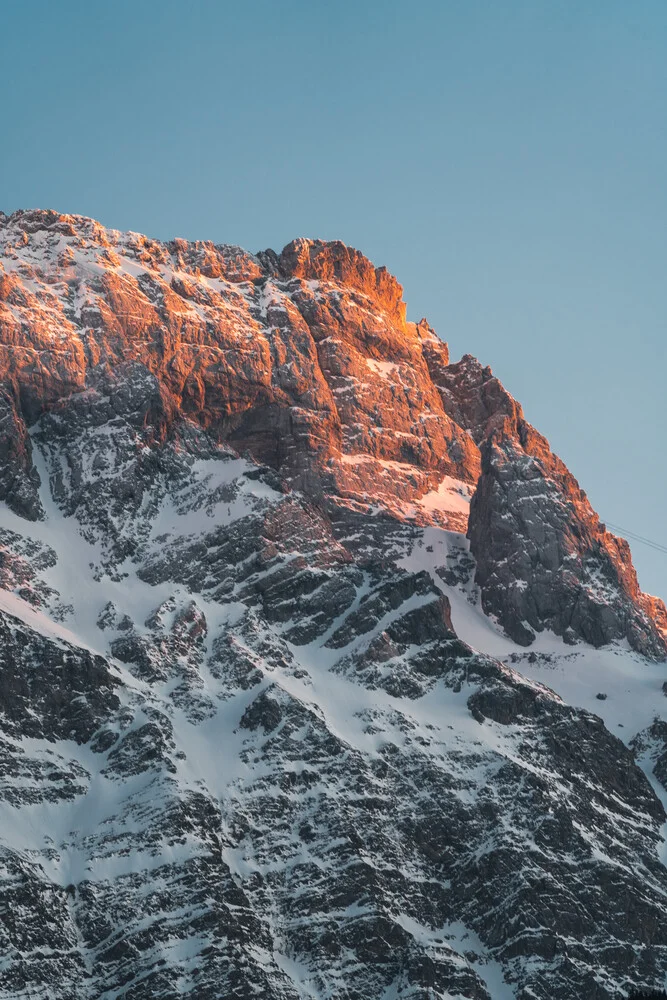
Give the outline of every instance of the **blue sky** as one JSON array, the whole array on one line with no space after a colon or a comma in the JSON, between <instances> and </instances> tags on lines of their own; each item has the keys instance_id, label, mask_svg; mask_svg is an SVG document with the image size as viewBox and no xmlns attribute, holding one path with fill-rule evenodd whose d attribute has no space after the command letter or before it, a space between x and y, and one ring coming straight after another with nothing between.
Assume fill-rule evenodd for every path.
<instances>
[{"instance_id":1,"label":"blue sky","mask_svg":"<svg viewBox=\"0 0 667 1000\"><path fill-rule=\"evenodd\" d=\"M116 0L108 4L35 0L3 8L3 112L0 130L0 208L49 207L93 216L116 228L241 244L251 250L281 246L296 235L343 239L389 267L404 285L410 319L426 316L457 356L469 351L491 366L579 479L603 517L667 545L665 436L667 412L665 381L667 305L667 4L662 0L447 0L229 3L224 0ZM643 587L667 597L667 557L636 544L632 547Z\"/></svg>"}]
</instances>

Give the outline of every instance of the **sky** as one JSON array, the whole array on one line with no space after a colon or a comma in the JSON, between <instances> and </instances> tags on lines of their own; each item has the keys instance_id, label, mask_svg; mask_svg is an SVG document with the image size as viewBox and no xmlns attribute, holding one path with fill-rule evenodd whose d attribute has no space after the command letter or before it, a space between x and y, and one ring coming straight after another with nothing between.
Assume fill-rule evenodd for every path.
<instances>
[{"instance_id":1,"label":"sky","mask_svg":"<svg viewBox=\"0 0 667 1000\"><path fill-rule=\"evenodd\" d=\"M250 250L281 247L295 236L341 239L390 269L404 286L410 320L425 317L449 344L453 360L471 352L493 369L579 480L603 519L665 544L667 395L665 391L667 304L667 4L662 0L365 0L255 0L251 5L217 0L116 0L108 4L61 0L3 4L3 108L0 126L0 210L40 207L92 216L107 225L166 239L178 236L239 244ZM633 542L633 554L643 588L667 598L667 555Z\"/></svg>"}]
</instances>

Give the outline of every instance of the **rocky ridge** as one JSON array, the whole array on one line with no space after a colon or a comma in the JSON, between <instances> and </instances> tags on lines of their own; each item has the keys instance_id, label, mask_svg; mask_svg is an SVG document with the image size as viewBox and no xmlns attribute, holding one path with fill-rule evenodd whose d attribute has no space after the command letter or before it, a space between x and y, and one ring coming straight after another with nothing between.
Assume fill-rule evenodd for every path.
<instances>
[{"instance_id":1,"label":"rocky ridge","mask_svg":"<svg viewBox=\"0 0 667 1000\"><path fill-rule=\"evenodd\" d=\"M0 997L101 997L432 998L616 998L634 986L661 987L667 970L664 723L653 717L664 680L664 606L640 593L626 544L605 531L576 482L490 371L468 356L455 365L427 323L409 324L397 281L344 244L297 240L279 254L117 233L81 217L27 211L0 218L0 371L2 379L0 565L0 681L2 840Z\"/></svg>"},{"instance_id":2,"label":"rocky ridge","mask_svg":"<svg viewBox=\"0 0 667 1000\"><path fill-rule=\"evenodd\" d=\"M136 234L119 234L84 218L34 211L0 217L0 358L3 474L0 490L14 509L34 519L40 515L28 427L45 418L51 438L66 423L129 421L145 446L172 439L187 420L213 439L274 468L285 483L322 502L380 503L391 512L428 523L438 516L440 491L461 493L458 509L450 502L447 526L465 528L468 497L475 492L468 528L485 610L495 615L515 641L527 643L540 628L598 644L625 637L638 650L656 658L665 655L665 609L640 593L626 543L604 530L579 486L492 373L469 356L450 366L447 348L425 322L407 323L401 288L391 275L342 243L296 240L281 251L251 255L239 248L175 240L167 245Z\"/></svg>"}]
</instances>

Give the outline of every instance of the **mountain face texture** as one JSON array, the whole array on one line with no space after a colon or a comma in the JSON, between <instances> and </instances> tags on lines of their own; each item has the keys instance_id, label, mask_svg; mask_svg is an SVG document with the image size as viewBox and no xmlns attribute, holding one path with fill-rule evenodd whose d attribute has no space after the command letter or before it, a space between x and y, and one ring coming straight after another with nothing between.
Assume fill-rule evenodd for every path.
<instances>
[{"instance_id":1,"label":"mountain face texture","mask_svg":"<svg viewBox=\"0 0 667 1000\"><path fill-rule=\"evenodd\" d=\"M279 254L114 232L87 218L26 210L0 220L0 998L67 1000L262 998L266 1000L615 1000L637 989L662 989L667 972L667 614L661 601L640 592L627 543L606 531L576 481L492 373L469 355L455 364L427 322L407 322L401 287L392 276L343 244L297 239Z\"/></svg>"}]
</instances>

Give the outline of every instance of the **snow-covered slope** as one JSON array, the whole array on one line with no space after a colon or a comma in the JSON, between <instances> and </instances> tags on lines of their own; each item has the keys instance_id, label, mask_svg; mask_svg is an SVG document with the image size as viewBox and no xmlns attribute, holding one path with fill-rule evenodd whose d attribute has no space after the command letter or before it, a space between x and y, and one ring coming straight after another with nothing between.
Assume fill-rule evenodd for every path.
<instances>
[{"instance_id":1,"label":"snow-covered slope","mask_svg":"<svg viewBox=\"0 0 667 1000\"><path fill-rule=\"evenodd\" d=\"M455 416L439 410L440 429L424 452L404 451L412 401L397 415L386 408L413 390L405 350L439 349L423 324L401 332L409 346L340 370L352 347L340 344L324 379L338 397L339 443L307 465L315 452L266 400L249 404L241 451L230 424L213 425L186 407L170 411L156 373L140 363L95 366L92 346L82 380L35 409L25 398L51 390L23 365L5 369L9 419L2 427L8 473L0 516L0 998L251 998L333 1000L507 1000L605 1000L666 982L667 937L665 665L654 655L660 642L619 556L555 460L513 414L511 427L496 418L508 400L473 364L427 369ZM585 610L563 637L540 622L527 647L511 640L512 618L493 617L465 533L478 453L474 435L481 440L486 499L478 526L504 516L495 481L515 497L529 544L540 524L551 561L513 578L517 591L551 580L564 602L577 569ZM296 260L294 277L253 286L266 311L306 290L321 297L308 329L341 333L341 314L374 307L397 339L402 310L389 279L356 263L351 287L332 271L325 292ZM13 258L7 273L41 283L56 251L55 274L128 245L135 255L155 253L140 237L101 236L75 220L75 235L27 233L25 247L42 255L38 277L28 278ZM225 262L227 277L203 276L211 288L267 263L237 250L184 244L177 251L190 268ZM293 316L281 335L295 355L271 360L285 388L309 349ZM234 385L226 356L207 390L214 410ZM627 634L594 649L574 628L626 629ZM506 556L523 572L516 550L485 557L494 594ZM372 339L368 312L352 337L360 358ZM262 464L269 428L286 463ZM512 446L503 460L488 451L500 425ZM391 385L372 401L360 371ZM452 451L442 463L428 458L447 431ZM558 565L553 553L570 532L579 540ZM513 488L522 440L525 489ZM304 383L292 408L315 406ZM489 413L485 441L474 420L484 406ZM81 260L56 263L73 240ZM559 629L566 603L544 617ZM36 284L30 309L49 306ZM4 325L0 347L14 346Z\"/></svg>"},{"instance_id":2,"label":"snow-covered slope","mask_svg":"<svg viewBox=\"0 0 667 1000\"><path fill-rule=\"evenodd\" d=\"M45 519L32 525L3 509L3 677L3 696L3 898L13 917L3 928L1 983L6 996L75 996L468 997L572 996L596 983L612 997L630 981L658 984L664 975L663 914L667 875L659 861L664 810L624 744L649 727L661 700L664 669L625 649L565 648L558 637L543 638L532 653L513 645L480 610L464 535L340 508L330 525L303 497L278 491L271 474L227 453L194 458L167 447L151 485L151 508L123 517L64 516L48 490L60 455L37 458ZM115 539L129 533L140 542L131 558L110 555Z\"/></svg>"}]
</instances>

